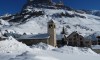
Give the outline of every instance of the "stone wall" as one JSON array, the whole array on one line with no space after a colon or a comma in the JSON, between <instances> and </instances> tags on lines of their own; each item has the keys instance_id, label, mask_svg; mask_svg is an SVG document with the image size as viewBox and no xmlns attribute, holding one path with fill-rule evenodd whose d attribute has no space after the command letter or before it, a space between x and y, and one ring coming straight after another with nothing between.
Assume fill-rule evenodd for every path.
<instances>
[{"instance_id":1,"label":"stone wall","mask_svg":"<svg viewBox=\"0 0 100 60\"><path fill-rule=\"evenodd\" d=\"M19 41L26 44L26 45L31 46L31 45L40 43L40 42L44 43L49 44L49 43L48 39L23 39L21 40L17 40Z\"/></svg>"}]
</instances>

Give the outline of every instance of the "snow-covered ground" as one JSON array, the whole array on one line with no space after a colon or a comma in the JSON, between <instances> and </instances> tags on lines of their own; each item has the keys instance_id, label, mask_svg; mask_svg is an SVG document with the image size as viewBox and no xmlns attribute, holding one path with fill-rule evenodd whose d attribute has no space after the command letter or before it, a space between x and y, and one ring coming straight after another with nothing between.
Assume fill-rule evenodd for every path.
<instances>
[{"instance_id":1,"label":"snow-covered ground","mask_svg":"<svg viewBox=\"0 0 100 60\"><path fill-rule=\"evenodd\" d=\"M12 33L12 32L16 33L21 34L25 33L30 34L47 33L47 22L52 19L53 19L56 25L56 30L57 34L60 34L63 27L63 25L66 29L68 33L69 34L73 32L74 31L76 31L82 35L86 37L89 36L88 38L95 40L96 40L96 36L99 36L100 34L100 17L90 14L83 13L79 13L72 10L70 11L62 9L52 9L40 8L36 8L32 7L32 10L30 7L32 6L30 6L26 8L27 12L32 12L36 11L34 12L42 11L44 15L38 16L39 17L32 16L32 17L27 19L26 22L23 23L23 21L21 24L17 23L7 22L10 20L4 20L0 19L0 34L1 34L0 36L6 32L6 33L8 32ZM100 60L100 55L99 55L93 51L89 48L82 48L76 47L66 46L59 48L56 47L56 48L46 44L42 43L36 44L38 45L28 46L26 45L20 42L19 42L13 38L11 37L8 38L8 39L4 41L0 41L0 60ZM70 15L75 15L76 13L76 16L72 17L65 16L59 17L59 16L61 13L66 14L66 13ZM100 49L100 46L98 45L94 46L91 47L94 49ZM27 18L29 15L26 14L24 17L25 18ZM81 16L85 17L86 18L78 17ZM10 15L6 14L8 15L5 15L5 17Z\"/></svg>"},{"instance_id":2,"label":"snow-covered ground","mask_svg":"<svg viewBox=\"0 0 100 60\"><path fill-rule=\"evenodd\" d=\"M23 32L31 34L30 33L36 34L41 33L46 33L47 31L47 22L52 19L53 19L56 25L56 30L57 28L56 32L57 30L57 34L60 34L63 26L66 26L64 27L68 30L67 31L69 34L73 32L74 31L79 31L77 32L84 36L86 36L90 35L94 33L98 33L100 30L100 17L95 16L93 15L85 14L85 13L83 14L72 11L62 10L64 9L57 9L59 10L55 9L46 9L42 8L44 9L40 8L41 9L37 8L33 8L35 9L31 11L43 11L44 13L44 15L37 17L32 17L26 20L28 21L25 23L20 24L16 25L15 24L9 27L4 27L1 29L4 33L4 30L14 31L18 33L25 33ZM55 17L52 15L63 13L62 12L64 13L68 12L66 13L73 14L78 14L78 15L86 17L87 18L76 17L78 16L74 17Z\"/></svg>"},{"instance_id":3,"label":"snow-covered ground","mask_svg":"<svg viewBox=\"0 0 100 60\"><path fill-rule=\"evenodd\" d=\"M15 40L15 39L11 37L10 36L7 40L3 41L0 42L0 60L100 60L100 55L97 54L90 49L88 48L82 48L67 46L65 46L61 48L55 48L49 45L42 43L40 43L36 45L30 46L32 47L27 46L24 44Z\"/></svg>"},{"instance_id":4,"label":"snow-covered ground","mask_svg":"<svg viewBox=\"0 0 100 60\"><path fill-rule=\"evenodd\" d=\"M91 45L92 49L100 49L100 45L92 45L92 47Z\"/></svg>"}]
</instances>

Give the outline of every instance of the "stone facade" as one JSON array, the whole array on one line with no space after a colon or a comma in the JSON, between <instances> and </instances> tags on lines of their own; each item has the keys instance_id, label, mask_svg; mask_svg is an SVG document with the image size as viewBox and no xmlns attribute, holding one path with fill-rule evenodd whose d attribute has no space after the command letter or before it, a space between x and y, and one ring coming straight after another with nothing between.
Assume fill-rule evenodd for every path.
<instances>
[{"instance_id":1,"label":"stone facade","mask_svg":"<svg viewBox=\"0 0 100 60\"><path fill-rule=\"evenodd\" d=\"M55 47L57 46L56 39L56 27L54 22L52 21L54 20L50 20L47 25L49 26L47 26L48 30L47 34L40 34L36 36L31 36L31 34L28 38L27 35L25 35L17 39L19 41L24 43L28 45L37 44L41 42L44 43L51 45ZM44 36L43 37L43 35L44 35Z\"/></svg>"},{"instance_id":2,"label":"stone facade","mask_svg":"<svg viewBox=\"0 0 100 60\"><path fill-rule=\"evenodd\" d=\"M33 36L35 35L22 35L21 37L17 38L17 40L26 44L29 45L37 44L41 42L44 43L51 45L55 47L57 46L56 39L56 27L54 22L52 21L54 20L50 20L47 25L47 28L48 30L46 34L40 34Z\"/></svg>"},{"instance_id":3,"label":"stone facade","mask_svg":"<svg viewBox=\"0 0 100 60\"><path fill-rule=\"evenodd\" d=\"M67 45L72 46L84 47L85 46L85 42L84 37L80 35L76 32L71 33L66 39L67 41Z\"/></svg>"},{"instance_id":4,"label":"stone facade","mask_svg":"<svg viewBox=\"0 0 100 60\"><path fill-rule=\"evenodd\" d=\"M92 43L92 41L90 40L86 40L85 38L85 47L91 47Z\"/></svg>"},{"instance_id":5,"label":"stone facade","mask_svg":"<svg viewBox=\"0 0 100 60\"><path fill-rule=\"evenodd\" d=\"M97 36L97 40L98 38L97 43L99 46L100 44L100 36Z\"/></svg>"},{"instance_id":6,"label":"stone facade","mask_svg":"<svg viewBox=\"0 0 100 60\"><path fill-rule=\"evenodd\" d=\"M56 39L56 27L54 22L52 21L54 20L50 20L48 23L48 33L50 37L49 40L49 44L56 47L57 46Z\"/></svg>"},{"instance_id":7,"label":"stone facade","mask_svg":"<svg viewBox=\"0 0 100 60\"><path fill-rule=\"evenodd\" d=\"M33 44L37 44L41 42L47 44L49 44L49 40L47 39L20 39L17 41L24 43L29 46L32 46Z\"/></svg>"}]
</instances>

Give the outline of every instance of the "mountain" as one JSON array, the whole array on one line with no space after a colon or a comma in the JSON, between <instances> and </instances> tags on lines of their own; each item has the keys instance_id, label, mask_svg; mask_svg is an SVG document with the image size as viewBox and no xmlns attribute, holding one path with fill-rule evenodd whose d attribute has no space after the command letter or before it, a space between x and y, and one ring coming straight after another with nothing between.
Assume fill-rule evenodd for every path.
<instances>
[{"instance_id":1,"label":"mountain","mask_svg":"<svg viewBox=\"0 0 100 60\"><path fill-rule=\"evenodd\" d=\"M47 22L52 19L53 19L56 24L57 34L60 34L63 26L67 29L68 34L73 33L71 32L76 31L80 34L84 36L88 36L93 34L94 33L98 33L100 30L100 17L97 16L91 13L87 13L87 11L80 10L76 10L67 6L66 6L62 3L56 3L52 1L48 0L47 1L43 0L31 0L27 2L23 7L21 12L13 15L3 16L1 17L1 21L4 21L4 22L0 22L1 30L2 33L4 33L8 31L9 32L19 33L21 34L25 33L30 34L32 33L33 34L46 33L47 31ZM4 24L5 21L6 23L8 24ZM49 2L49 3L46 2L50 1Z\"/></svg>"},{"instance_id":2,"label":"mountain","mask_svg":"<svg viewBox=\"0 0 100 60\"><path fill-rule=\"evenodd\" d=\"M100 16L100 10L81 10L88 14L91 14L96 16Z\"/></svg>"}]
</instances>

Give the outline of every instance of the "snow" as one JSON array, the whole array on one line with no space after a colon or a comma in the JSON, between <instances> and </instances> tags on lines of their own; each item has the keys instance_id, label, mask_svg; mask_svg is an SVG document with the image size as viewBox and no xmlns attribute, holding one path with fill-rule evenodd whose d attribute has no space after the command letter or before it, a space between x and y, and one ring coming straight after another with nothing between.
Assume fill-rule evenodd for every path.
<instances>
[{"instance_id":1,"label":"snow","mask_svg":"<svg viewBox=\"0 0 100 60\"><path fill-rule=\"evenodd\" d=\"M38 34L38 33L46 33L46 31L44 32L44 29L41 28L41 25L38 25L39 23L33 20L33 18L29 19L30 21L28 21L27 23L24 24L18 25L17 26L15 25L15 26L8 27L8 28L6 27L6 28L3 28L3 32L4 30L8 30L9 31L10 30L10 31L12 30L18 32L22 34L22 33L33 33L33 34ZM37 18L34 19L37 20ZM46 30L46 29L45 30ZM41 31L40 31L41 30Z\"/></svg>"},{"instance_id":2,"label":"snow","mask_svg":"<svg viewBox=\"0 0 100 60\"><path fill-rule=\"evenodd\" d=\"M52 19L53 19L56 25L56 29L57 35L60 35L61 31L64 25L67 30L68 34L70 34L74 31L79 31L77 32L84 36L87 36L97 32L97 34L100 30L100 17L94 16L95 15L83 14L72 11L68 11L63 9L53 9L39 8L35 8L30 10L35 11L43 11L44 13L44 15L37 17L32 17L28 19L27 18L27 22L21 24L15 25L15 24L11 26L7 27L2 27L1 31L2 29L2 31L6 30L10 31L8 30L13 31L15 31L21 34L25 33L30 34L32 33L33 34L47 33L47 22ZM86 18L76 17L78 16L74 17L54 17L51 15L55 14L59 14L63 12L64 13L68 12L70 14L75 14L73 13L83 16L87 17ZM70 26L68 27L65 26ZM6 24L8 24L7 22Z\"/></svg>"},{"instance_id":3,"label":"snow","mask_svg":"<svg viewBox=\"0 0 100 60\"><path fill-rule=\"evenodd\" d=\"M92 40L96 40L97 42L97 39L98 41L97 36L100 36L100 31L96 32L95 32L90 35L89 35L85 37Z\"/></svg>"},{"instance_id":4,"label":"snow","mask_svg":"<svg viewBox=\"0 0 100 60\"><path fill-rule=\"evenodd\" d=\"M26 51L29 51L30 48L24 44L19 42L13 38L11 37L10 36L7 40L1 41L0 42L0 53L9 53L14 54L12 53L16 54L20 54Z\"/></svg>"},{"instance_id":5,"label":"snow","mask_svg":"<svg viewBox=\"0 0 100 60\"><path fill-rule=\"evenodd\" d=\"M57 35L61 35L60 34L64 25L67 30L68 34L70 34L74 31L76 31L81 34L81 35L86 36L94 34L93 36L95 36L100 35L100 33L97 32L100 32L100 17L94 16L95 15L83 14L77 13L73 11L69 11L61 9L50 9L34 8L33 11L43 11L45 14L41 16L37 17L32 17L28 19L27 18L27 22L20 24L16 23L18 24L12 24L14 25L10 26L9 27L10 23L1 19L0 20L1 26L0 24L1 31L3 34L8 32L13 32L23 34L23 33L30 34L34 34L34 35L42 33L47 33L47 22L52 19L53 19L56 25L56 29ZM13 38L11 37L8 38L8 39L4 41L0 41L0 59L5 60L52 60L50 59L55 60L100 60L100 55L99 55L94 52L89 48L82 48L76 47L66 46L59 48L56 47L56 48L46 44L42 43L40 43L36 45L34 45L30 47L20 42L19 42ZM55 14L59 14L63 12L64 13L68 12L70 14L75 14L73 13L83 16L87 17L86 18L76 17L78 16L74 17L54 17L51 15ZM93 49L99 49L99 48L98 44L97 46L92 46ZM28 11L32 11L32 9L27 9ZM26 18L28 15L25 16L25 17ZM29 8L31 8L30 6Z\"/></svg>"},{"instance_id":6,"label":"snow","mask_svg":"<svg viewBox=\"0 0 100 60\"><path fill-rule=\"evenodd\" d=\"M8 22L1 19L0 20L0 28L2 28L4 26L9 26L10 24Z\"/></svg>"},{"instance_id":7,"label":"snow","mask_svg":"<svg viewBox=\"0 0 100 60\"><path fill-rule=\"evenodd\" d=\"M100 49L100 45L92 45L91 48L94 49Z\"/></svg>"},{"instance_id":8,"label":"snow","mask_svg":"<svg viewBox=\"0 0 100 60\"><path fill-rule=\"evenodd\" d=\"M91 48L85 48L87 47L83 48L75 47L67 46L66 46L56 49L53 50L56 51L63 53L69 54L73 54L77 55L75 54L79 55L83 54L81 55L85 54L83 55L87 54L86 55L90 54L88 55L95 54L93 55L97 54L90 49Z\"/></svg>"},{"instance_id":9,"label":"snow","mask_svg":"<svg viewBox=\"0 0 100 60\"><path fill-rule=\"evenodd\" d=\"M45 33L46 34L41 34L31 35L33 34L29 35L23 35L18 38L19 39L48 39L50 37L49 34Z\"/></svg>"},{"instance_id":10,"label":"snow","mask_svg":"<svg viewBox=\"0 0 100 60\"><path fill-rule=\"evenodd\" d=\"M94 60L100 60L100 55L99 55L94 52L89 48L81 48L77 47L65 46L61 48L56 48L46 44L42 43L40 43L36 45L34 45L30 47L20 42L19 42L13 38L11 37L7 38L9 39L0 42L0 59L5 60L52 60L50 59L55 60L67 60L65 59L70 60L77 60L75 59L80 60L88 60L86 59Z\"/></svg>"},{"instance_id":11,"label":"snow","mask_svg":"<svg viewBox=\"0 0 100 60\"><path fill-rule=\"evenodd\" d=\"M2 16L0 16L1 17L7 17L12 15L8 13L7 13Z\"/></svg>"},{"instance_id":12,"label":"snow","mask_svg":"<svg viewBox=\"0 0 100 60\"><path fill-rule=\"evenodd\" d=\"M36 45L31 46L31 48L38 48L44 50L51 50L56 48L54 47L49 45L41 42L42 43L40 43Z\"/></svg>"}]
</instances>

